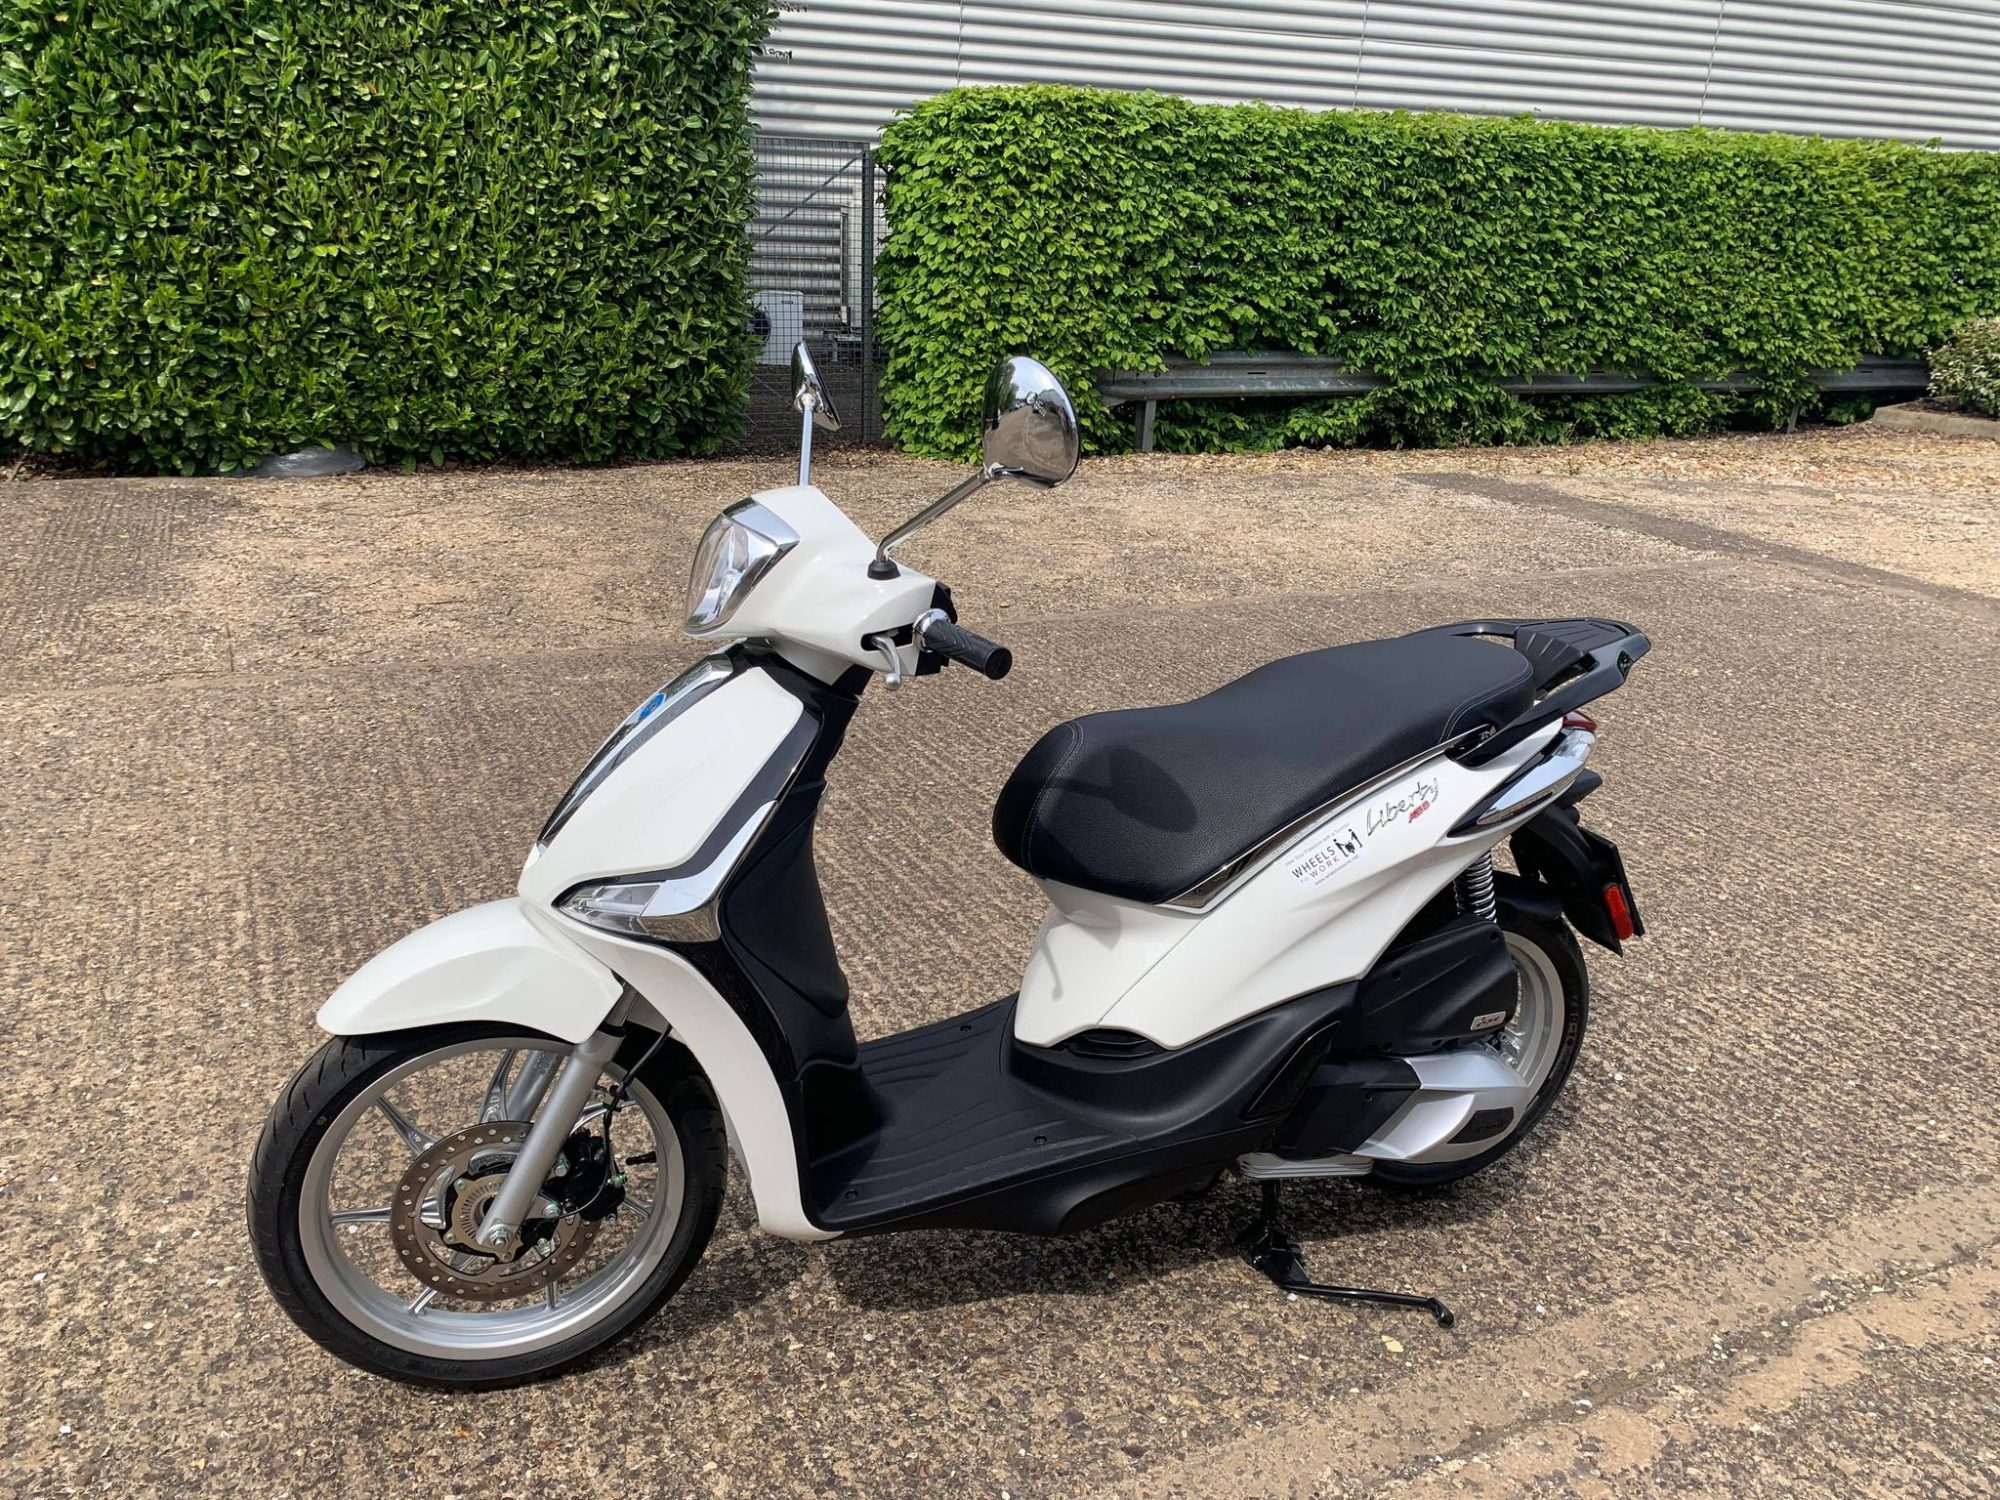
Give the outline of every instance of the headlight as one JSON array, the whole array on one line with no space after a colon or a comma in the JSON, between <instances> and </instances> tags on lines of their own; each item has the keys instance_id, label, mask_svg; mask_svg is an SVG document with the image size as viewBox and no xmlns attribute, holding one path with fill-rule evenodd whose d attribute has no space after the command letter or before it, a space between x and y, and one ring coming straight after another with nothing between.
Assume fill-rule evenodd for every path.
<instances>
[{"instance_id":1,"label":"headlight","mask_svg":"<svg viewBox=\"0 0 2000 1500\"><path fill-rule=\"evenodd\" d=\"M746 500L728 508L711 522L696 551L689 588L686 628L696 634L708 632L726 622L756 583L799 542L799 536L774 513L755 501Z\"/></svg>"},{"instance_id":2,"label":"headlight","mask_svg":"<svg viewBox=\"0 0 2000 1500\"><path fill-rule=\"evenodd\" d=\"M693 872L595 883L577 888L562 899L558 909L576 920L604 930L640 937L682 942L705 942L718 940L720 931L714 903L721 887L776 806L768 801L746 818L723 849L702 868Z\"/></svg>"}]
</instances>

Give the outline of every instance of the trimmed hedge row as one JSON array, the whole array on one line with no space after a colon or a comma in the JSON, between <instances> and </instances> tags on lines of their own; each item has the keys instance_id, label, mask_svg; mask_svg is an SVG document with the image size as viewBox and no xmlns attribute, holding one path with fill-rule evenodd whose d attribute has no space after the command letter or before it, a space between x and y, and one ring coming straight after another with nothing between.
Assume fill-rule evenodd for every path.
<instances>
[{"instance_id":1,"label":"trimmed hedge row","mask_svg":"<svg viewBox=\"0 0 2000 1500\"><path fill-rule=\"evenodd\" d=\"M1942 345L1931 353L1931 395L1984 415L2000 417L2000 317L1969 320L1955 328Z\"/></svg>"},{"instance_id":2,"label":"trimmed hedge row","mask_svg":"<svg viewBox=\"0 0 2000 1500\"><path fill-rule=\"evenodd\" d=\"M889 234L880 259L886 430L905 449L962 460L973 455L977 396L992 360L1011 349L1036 353L1069 384L1093 448L1129 447L1129 422L1109 414L1090 386L1095 374L1228 350L1287 349L1333 355L1391 379L1379 394L1306 403L1163 404L1157 433L1162 447L1239 448L1298 443L1522 441L1699 430L1740 418L1781 420L1817 398L1804 376L1869 354L1918 356L1961 317L2000 310L2000 157L1881 143L1689 130L1596 127L1532 119L1208 106L1153 94L1033 87L961 89L922 103L884 132ZM1649 373L1671 384L1629 396L1554 400L1510 397L1491 388L1494 376L1593 369ZM1685 382L1762 371L1770 389L1748 402L1700 392Z\"/></svg>"},{"instance_id":3,"label":"trimmed hedge row","mask_svg":"<svg viewBox=\"0 0 2000 1500\"><path fill-rule=\"evenodd\" d=\"M736 422L748 369L745 229L753 193L746 110L751 60L770 20L767 0L614 4L599 0L7 0L0 8L0 442L153 469L227 467L278 449L346 438L374 454L584 459L708 450Z\"/></svg>"}]
</instances>

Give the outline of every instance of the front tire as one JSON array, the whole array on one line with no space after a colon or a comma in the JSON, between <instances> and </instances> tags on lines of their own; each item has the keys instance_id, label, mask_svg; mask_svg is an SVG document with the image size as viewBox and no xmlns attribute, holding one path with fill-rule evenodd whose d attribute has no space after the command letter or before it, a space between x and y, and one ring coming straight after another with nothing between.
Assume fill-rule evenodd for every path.
<instances>
[{"instance_id":1,"label":"front tire","mask_svg":"<svg viewBox=\"0 0 2000 1500\"><path fill-rule=\"evenodd\" d=\"M303 1066L274 1104L255 1149L249 1183L249 1227L259 1267L281 1307L313 1339L350 1364L405 1382L459 1388L494 1388L542 1377L582 1359L632 1330L677 1290L702 1255L715 1224L726 1182L727 1140L711 1090L686 1052L669 1042L630 1084L628 1103L611 1125L631 1186L608 1216L601 1190L583 1209L539 1220L547 1269L528 1268L518 1291L482 1288L474 1273L463 1298L416 1279L418 1238L437 1248L461 1190L496 1172L508 1154L487 1145L470 1170L447 1164L449 1182L415 1209L398 1200L411 1178L461 1139L516 1140L546 1091L548 1071L570 1049L547 1035L492 1025L456 1025L329 1041ZM607 1068L604 1082L623 1076L645 1049L636 1037ZM477 1273L477 1257L452 1252L451 1261ZM411 1092L428 1083L426 1102L412 1102ZM605 1240L601 1266L589 1253Z\"/></svg>"},{"instance_id":2,"label":"front tire","mask_svg":"<svg viewBox=\"0 0 2000 1500\"><path fill-rule=\"evenodd\" d=\"M1481 1154L1455 1161L1427 1164L1381 1162L1362 1181L1405 1190L1433 1188L1460 1181L1490 1166L1515 1148L1553 1104L1568 1080L1587 1028L1589 1001L1587 967L1572 932L1559 920L1551 924L1514 911L1505 911L1500 922L1521 974L1520 1014L1536 1003L1553 1011L1535 1035L1524 1037L1517 1048L1521 1064L1541 1074L1541 1082L1529 1105L1507 1135Z\"/></svg>"}]
</instances>

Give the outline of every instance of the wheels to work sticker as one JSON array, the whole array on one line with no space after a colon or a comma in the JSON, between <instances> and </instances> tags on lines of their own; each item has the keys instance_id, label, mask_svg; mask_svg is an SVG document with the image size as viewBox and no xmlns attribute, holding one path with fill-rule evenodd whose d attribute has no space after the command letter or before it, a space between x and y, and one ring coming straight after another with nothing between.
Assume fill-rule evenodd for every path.
<instances>
[{"instance_id":1,"label":"wheels to work sticker","mask_svg":"<svg viewBox=\"0 0 2000 1500\"><path fill-rule=\"evenodd\" d=\"M1327 826L1288 856L1287 866L1293 879L1306 890L1317 889L1361 855L1365 847L1365 840L1355 828L1342 822Z\"/></svg>"}]
</instances>

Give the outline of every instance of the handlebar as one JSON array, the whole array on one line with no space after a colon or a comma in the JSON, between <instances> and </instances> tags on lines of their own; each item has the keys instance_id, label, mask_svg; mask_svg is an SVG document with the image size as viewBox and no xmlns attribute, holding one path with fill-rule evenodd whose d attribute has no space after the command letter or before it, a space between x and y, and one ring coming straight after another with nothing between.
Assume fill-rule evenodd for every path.
<instances>
[{"instance_id":1,"label":"handlebar","mask_svg":"<svg viewBox=\"0 0 2000 1500\"><path fill-rule=\"evenodd\" d=\"M990 680L998 681L1008 675L1012 665L1012 654L1009 649L955 624L940 610L931 610L916 622L915 633L922 647L976 670Z\"/></svg>"}]
</instances>

